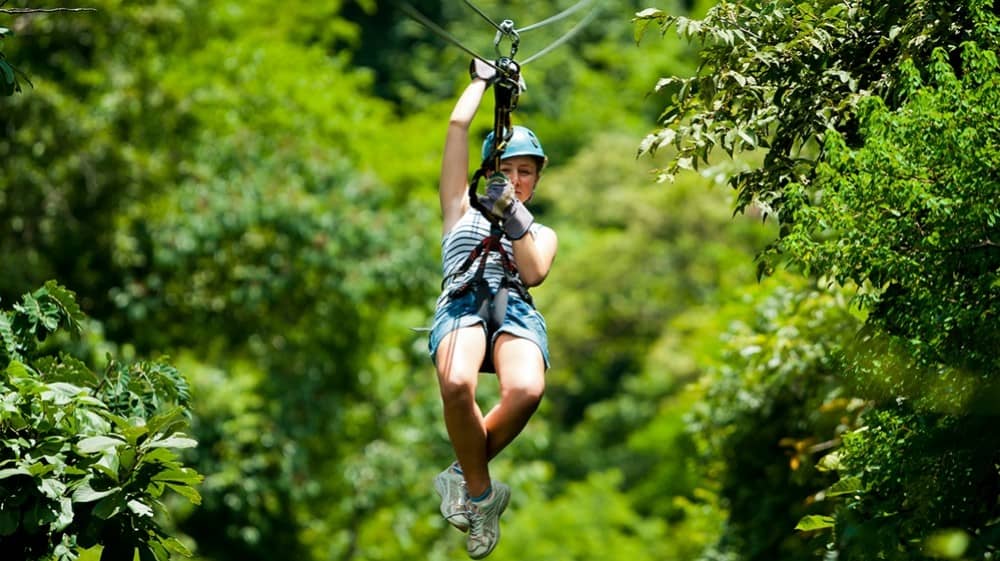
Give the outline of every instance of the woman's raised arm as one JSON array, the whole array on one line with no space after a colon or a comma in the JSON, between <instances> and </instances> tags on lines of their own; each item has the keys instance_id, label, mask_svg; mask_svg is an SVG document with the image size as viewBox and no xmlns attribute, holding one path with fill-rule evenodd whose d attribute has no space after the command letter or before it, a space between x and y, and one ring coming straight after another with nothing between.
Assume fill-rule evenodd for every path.
<instances>
[{"instance_id":1,"label":"woman's raised arm","mask_svg":"<svg viewBox=\"0 0 1000 561\"><path fill-rule=\"evenodd\" d=\"M463 92L456 103L449 120L443 154L439 188L439 192L443 223L443 233L447 233L468 209L469 138L469 128L489 84L486 80L476 76Z\"/></svg>"}]
</instances>

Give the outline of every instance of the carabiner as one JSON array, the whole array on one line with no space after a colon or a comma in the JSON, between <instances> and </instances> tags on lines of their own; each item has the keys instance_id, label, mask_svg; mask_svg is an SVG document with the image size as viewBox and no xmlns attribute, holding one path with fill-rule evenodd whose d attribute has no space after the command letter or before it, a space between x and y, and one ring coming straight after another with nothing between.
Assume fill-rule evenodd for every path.
<instances>
[{"instance_id":1,"label":"carabiner","mask_svg":"<svg viewBox=\"0 0 1000 561\"><path fill-rule=\"evenodd\" d=\"M511 43L510 52L506 57L513 58L517 52L519 45L519 35L515 28L514 21L507 19L501 22L498 27L494 42L495 50L498 57L502 57L506 56L500 50L500 45L504 37L510 38Z\"/></svg>"}]
</instances>

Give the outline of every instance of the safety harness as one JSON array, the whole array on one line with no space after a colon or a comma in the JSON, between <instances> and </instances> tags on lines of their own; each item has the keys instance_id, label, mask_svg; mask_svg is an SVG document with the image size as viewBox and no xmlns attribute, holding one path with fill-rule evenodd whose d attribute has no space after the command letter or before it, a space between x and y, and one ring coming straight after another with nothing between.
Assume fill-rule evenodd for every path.
<instances>
[{"instance_id":1,"label":"safety harness","mask_svg":"<svg viewBox=\"0 0 1000 561\"><path fill-rule=\"evenodd\" d=\"M499 220L480 202L478 195L479 182L490 173L498 172L501 158L514 132L510 117L516 106L522 87L520 67L552 51L575 35L597 16L598 11L595 7L571 29L546 47L525 59L519 64L513 60L518 49L520 38L519 33L542 27L564 18L596 0L580 0L568 9L537 23L518 29L510 19L497 24L469 0L463 1L497 30L494 43L498 59L490 62L464 45L453 36L404 1L400 6L411 18L474 57L496 68L494 123L491 147L469 183L469 198L471 206L480 212L491 224L491 232L470 253L455 275L464 275L478 258L479 263L475 274L466 282L449 292L449 298L454 299L475 291L478 314L487 325L487 349L481 371L496 372L492 363L492 339L505 318L510 290L515 290L524 301L533 306L532 300L518 274L516 266L502 245L504 233ZM499 253L504 275L496 294L492 294L484 274L490 252ZM501 54L500 45L505 38L510 41L509 55Z\"/></svg>"},{"instance_id":2,"label":"safety harness","mask_svg":"<svg viewBox=\"0 0 1000 561\"><path fill-rule=\"evenodd\" d=\"M503 246L502 240L505 235L500 222L479 200L478 187L481 180L489 174L499 171L501 158L513 133L511 114L516 108L521 86L520 81L520 66L511 58L517 51L518 37L510 19L500 23L495 42L499 54L499 45L504 36L511 39L511 56L500 56L495 62L498 77L494 83L495 104L492 142L488 153L470 180L468 194L471 206L490 222L490 234L475 246L463 263L458 268L457 275L464 275L478 259L477 269L472 277L449 293L449 298L456 299L474 292L477 314L485 322L487 333L487 349L480 370L484 372L496 372L492 361L494 336L502 325L506 314L510 291L514 290L521 299L533 306L533 302L526 287L520 279L515 263ZM503 272L503 277L496 293L492 293L485 275L486 266L491 251L499 254Z\"/></svg>"}]
</instances>

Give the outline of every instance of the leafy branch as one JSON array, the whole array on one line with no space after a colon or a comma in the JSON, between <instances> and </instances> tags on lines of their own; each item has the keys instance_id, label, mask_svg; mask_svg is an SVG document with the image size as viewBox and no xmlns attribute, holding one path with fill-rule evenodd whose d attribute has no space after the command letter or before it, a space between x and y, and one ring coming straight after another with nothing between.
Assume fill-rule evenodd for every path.
<instances>
[{"instance_id":1,"label":"leafy branch","mask_svg":"<svg viewBox=\"0 0 1000 561\"><path fill-rule=\"evenodd\" d=\"M18 559L74 561L81 550L103 545L102 559L132 559L137 549L140 558L167 561L173 554L191 556L186 547L161 527L167 511L163 498L168 490L198 505L202 500L196 487L204 478L195 470L184 465L179 451L195 447L197 442L182 432L190 415L188 383L171 365L157 362L139 362L127 365L111 359L101 378L82 361L66 353L49 351L38 343L62 330L77 334L86 320L71 291L50 280L45 286L25 296L10 309L0 311L0 547Z\"/></svg>"},{"instance_id":2,"label":"leafy branch","mask_svg":"<svg viewBox=\"0 0 1000 561\"><path fill-rule=\"evenodd\" d=\"M33 87L29 77L9 62L0 48L0 95L9 96L22 91L18 78L22 79ZM2 8L9 0L1 0L0 5L0 13L10 15L21 15L41 13L70 12L96 12L95 8ZM13 31L5 27L0 27L0 47L4 38L13 35Z\"/></svg>"},{"instance_id":3,"label":"leafy branch","mask_svg":"<svg viewBox=\"0 0 1000 561\"><path fill-rule=\"evenodd\" d=\"M20 15L38 13L69 12L94 12L97 10L93 8L31 8L9 9L0 8L0 13L11 15Z\"/></svg>"}]
</instances>

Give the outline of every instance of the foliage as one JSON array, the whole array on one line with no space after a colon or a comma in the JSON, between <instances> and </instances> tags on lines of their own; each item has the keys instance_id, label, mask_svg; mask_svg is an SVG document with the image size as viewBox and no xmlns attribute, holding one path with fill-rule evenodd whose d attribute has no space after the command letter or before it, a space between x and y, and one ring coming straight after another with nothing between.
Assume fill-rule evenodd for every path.
<instances>
[{"instance_id":1,"label":"foliage","mask_svg":"<svg viewBox=\"0 0 1000 561\"><path fill-rule=\"evenodd\" d=\"M737 210L756 205L781 217L789 183L808 185L822 153L817 147L828 128L843 133L851 144L856 138L855 108L864 97L877 94L892 108L903 102L914 75L903 68L927 69L934 49L940 47L951 60L959 56L959 44L969 40L995 44L1000 27L990 2L960 0L919 2L852 0L825 0L821 2L778 1L720 2L702 19L692 19L651 8L637 14L637 37L641 37L648 24L657 24L662 34L673 28L681 35L700 44L698 71L691 77L672 76L659 80L655 89L668 92L672 97L660 118L660 127L644 139L639 152L652 152L673 145L678 152L661 171L661 178L671 178L678 170L697 167L717 148L729 153L765 148L763 166L734 175L730 183L738 192Z\"/></svg>"},{"instance_id":2,"label":"foliage","mask_svg":"<svg viewBox=\"0 0 1000 561\"><path fill-rule=\"evenodd\" d=\"M184 466L176 450L194 447L196 442L179 431L187 421L189 398L187 384L174 368L162 362L139 362L127 365L112 360L101 377L74 356L50 350L39 342L62 332L78 333L84 318L71 292L50 280L44 287L26 295L9 310L0 310L0 438L0 543L7 554L22 559L76 560L79 549L103 545L102 560L131 560L137 548L141 559L166 561L172 553L190 555L185 545L164 531L160 518L167 513L164 493L170 490L197 504L201 499L195 486L202 478L195 470Z\"/></svg>"},{"instance_id":3,"label":"foliage","mask_svg":"<svg viewBox=\"0 0 1000 561\"><path fill-rule=\"evenodd\" d=\"M844 447L823 462L838 471L841 480L826 493L837 501L836 524L830 547L839 552L842 560L869 559L871 551L880 551L886 560L904 560L938 558L989 559L996 554L1000 530L997 525L998 509L996 499L1000 494L1000 482L995 431L995 417L979 415L957 416L931 412L917 412L905 404L887 405L866 415L864 426L844 436ZM949 535L959 543L949 546L941 540Z\"/></svg>"},{"instance_id":4,"label":"foliage","mask_svg":"<svg viewBox=\"0 0 1000 561\"><path fill-rule=\"evenodd\" d=\"M886 552L887 559L934 558L933 542L943 532L956 531L967 539L952 557L986 558L996 547L996 500L1000 478L996 470L996 439L989 427L995 422L999 364L996 357L999 253L996 249L998 184L992 175L998 163L991 147L1000 141L994 126L999 101L996 54L969 44L964 45L960 78L942 51L936 49L927 84L915 88L901 107L890 111L881 99L873 98L860 105L862 147L850 150L841 136L831 132L826 140L827 163L819 167L811 198L801 186L790 187L794 225L779 246L796 266L860 288L857 301L871 311L866 329L846 352L850 389L880 405L864 419L864 427L845 438L845 447L829 459L840 476L835 535L831 544L848 559L862 559L874 548Z\"/></svg>"},{"instance_id":5,"label":"foliage","mask_svg":"<svg viewBox=\"0 0 1000 561\"><path fill-rule=\"evenodd\" d=\"M829 507L807 499L830 484L832 479L818 470L818 460L824 451L836 446L843 432L854 427L864 402L845 394L837 356L857 327L857 319L846 310L846 296L840 292L804 287L802 281L786 275L747 295L722 339L727 343L720 360L699 383L704 387L705 399L693 407L689 422L710 480L715 481L729 519L713 552L737 559L814 559L822 546L808 536L797 536L791 530L801 517L827 514Z\"/></svg>"},{"instance_id":6,"label":"foliage","mask_svg":"<svg viewBox=\"0 0 1000 561\"><path fill-rule=\"evenodd\" d=\"M864 385L884 387L883 395L898 395L914 401L921 407L950 411L974 409L996 412L996 389L1000 367L995 350L1000 341L996 318L1000 312L1000 249L1000 215L994 203L1000 193L994 172L1000 165L993 147L1000 143L1000 134L992 124L999 118L1000 84L996 55L968 43L964 48L961 78L956 77L943 50L936 50L928 84L909 93L907 102L893 112L877 97L864 102L860 116L863 147L850 150L841 136L831 132L826 140L827 163L821 166L810 190L796 183L789 187L789 208L793 225L777 249L808 271L862 287L858 304L872 310L871 323L895 338L893 355L914 358L909 370L910 386L896 380L877 381L893 373L866 363L868 353L859 350L856 363L861 379L877 379ZM873 335L871 344L878 346L883 339Z\"/></svg>"},{"instance_id":7,"label":"foliage","mask_svg":"<svg viewBox=\"0 0 1000 561\"><path fill-rule=\"evenodd\" d=\"M497 559L521 559L527 556L535 558L556 558L575 561L628 559L645 560L664 559L664 536L665 525L661 519L643 517L635 512L628 500L617 489L621 482L621 474L612 471L592 473L586 480L571 484L563 495L545 505L544 512L526 508L504 530L516 534L526 547L507 547L496 553ZM575 540L563 542L545 539L546 536L565 533L576 536ZM589 516L579 517L580 510L588 512ZM660 547L649 547L656 543Z\"/></svg>"},{"instance_id":8,"label":"foliage","mask_svg":"<svg viewBox=\"0 0 1000 561\"><path fill-rule=\"evenodd\" d=\"M780 220L779 240L762 255L760 272L772 274L781 258L820 285L854 292L863 322L807 331L789 347L797 352L776 354L770 375L759 377L753 361L730 355L719 372L709 378L705 434L709 460L716 461L728 513L726 534L707 556L805 558L832 555L844 559L991 558L996 541L996 445L987 428L996 413L997 286L995 144L997 12L992 2L828 2L721 2L701 21L650 9L637 15L639 36L651 22L701 43L700 68L692 78L664 78L656 87L673 95L658 129L643 141L641 153L671 146L678 151L660 172L663 179L706 162L717 147L728 153L766 149L761 166L733 176L738 211L759 208ZM782 441L806 448L843 433L843 447L819 460L817 468L839 476L835 482L809 468L797 483L759 451ZM805 538L826 527L836 529L826 548L792 537L789 524L773 525L793 511ZM843 399L853 406L833 430L816 413ZM782 323L760 331L777 333L810 317L794 307L778 313ZM795 370L817 348L813 369ZM792 460L808 467L814 455L795 454ZM830 308L830 318L845 312L846 300ZM768 482L764 494L745 482Z\"/></svg>"},{"instance_id":9,"label":"foliage","mask_svg":"<svg viewBox=\"0 0 1000 561\"><path fill-rule=\"evenodd\" d=\"M729 201L724 192L706 192L701 178L693 174L681 178L674 190L650 190L643 163L621 162L621 155L629 152L629 139L619 134L596 135L587 151L543 177L536 196L542 209L539 219L562 233L560 258L547 284L539 287L537 298L549 321L558 326L549 337L563 355L555 358L566 366L554 369L550 377L554 389L549 393L562 409L556 413L568 423L575 423L588 406L618 391L642 370L651 344L659 337L666 323L690 306L714 301L728 289L754 279L747 271L731 271L730 263L751 258L772 232L754 220L744 219L733 225L726 207ZM624 428L607 419L586 428L588 432L606 430L613 435ZM630 410L634 416L651 407L652 395L644 395ZM581 232L573 227L584 215L590 228ZM611 463L603 445L593 451ZM571 470L579 463L572 461L564 467Z\"/></svg>"},{"instance_id":10,"label":"foliage","mask_svg":"<svg viewBox=\"0 0 1000 561\"><path fill-rule=\"evenodd\" d=\"M9 96L22 91L18 77L31 84L30 80L19 70L8 61L2 49L2 43L4 39L13 35L13 32L8 28L4 27L0 27L0 96Z\"/></svg>"},{"instance_id":11,"label":"foliage","mask_svg":"<svg viewBox=\"0 0 1000 561\"><path fill-rule=\"evenodd\" d=\"M851 289L827 287L843 261L809 262L823 283L782 274L758 286L751 259L771 238L803 244L781 252L815 260L823 243L855 239L858 254L896 243L880 214L850 230L792 230L793 220L808 222L840 175L839 157L860 164L879 108L865 96L882 93L886 116L935 88L934 47L957 69L960 41L993 37L988 3L726 2L706 13L709 2L663 2L662 13L697 12L671 20L687 39L635 45L627 13L641 9L638 1L603 3L600 18L575 40L525 68L528 86L514 119L538 130L552 159L531 209L561 236L553 275L533 293L549 324L553 362L544 403L523 434L490 467L515 490L495 558L680 559L892 557L897 537L908 554L991 555L992 526L985 523L991 490L989 420L960 416L984 386L966 366L941 371L931 351L963 359L956 331L918 361L903 330L930 330L944 311L965 319L962 334L990 335L990 318L959 277L936 274L948 255L927 256L921 286L960 300L933 303L925 317L874 283L862 284L861 310L847 309ZM437 516L431 477L452 460L423 333L438 286L437 170L447 114L466 77L467 56L396 11L396 2L283 2L279 11L263 0L93 0L99 11L88 16L17 19L8 52L40 87L5 101L0 116L0 223L0 297L7 301L52 276L78 290L92 339L45 343L109 378L158 368L101 362L105 346L127 357L169 352L192 386L174 395L106 382L107 407L133 407L138 416L183 400L199 445L184 456L204 477L201 506L166 500L171 519L156 517L161 532L183 541L199 559L452 559L463 555L463 538ZM678 163L672 189L650 188L647 161L634 160L634 143L674 94L685 103L689 140L715 126L716 145L748 159L728 162L692 142L647 144L665 170ZM414 1L415 6L475 49L492 53L493 30L459 2ZM575 2L482 0L487 13L528 24ZM986 87L961 95L968 118L954 127L996 121ZM987 190L992 154L940 168ZM570 27L574 18L523 36L522 53L531 53ZM980 208L953 203L956 233L984 216ZM763 186L760 195L718 189L731 175ZM480 402L485 411L500 393L495 378L482 377ZM473 136L485 131L492 115L488 99L473 125ZM659 76L692 76L691 82L666 79L655 96L643 97ZM760 210L778 214L784 229L760 221ZM696 132L698 110L718 112ZM949 114L944 98L923 112ZM727 13L740 20L727 44ZM837 455L819 458L845 435ZM890 323L881 306L892 303L897 313ZM956 131L936 127L942 144ZM898 172L881 162L872 175ZM887 141L878 158L894 161ZM871 408L860 432L856 415ZM110 520L135 515L127 506ZM732 220L733 205L748 215Z\"/></svg>"}]
</instances>

